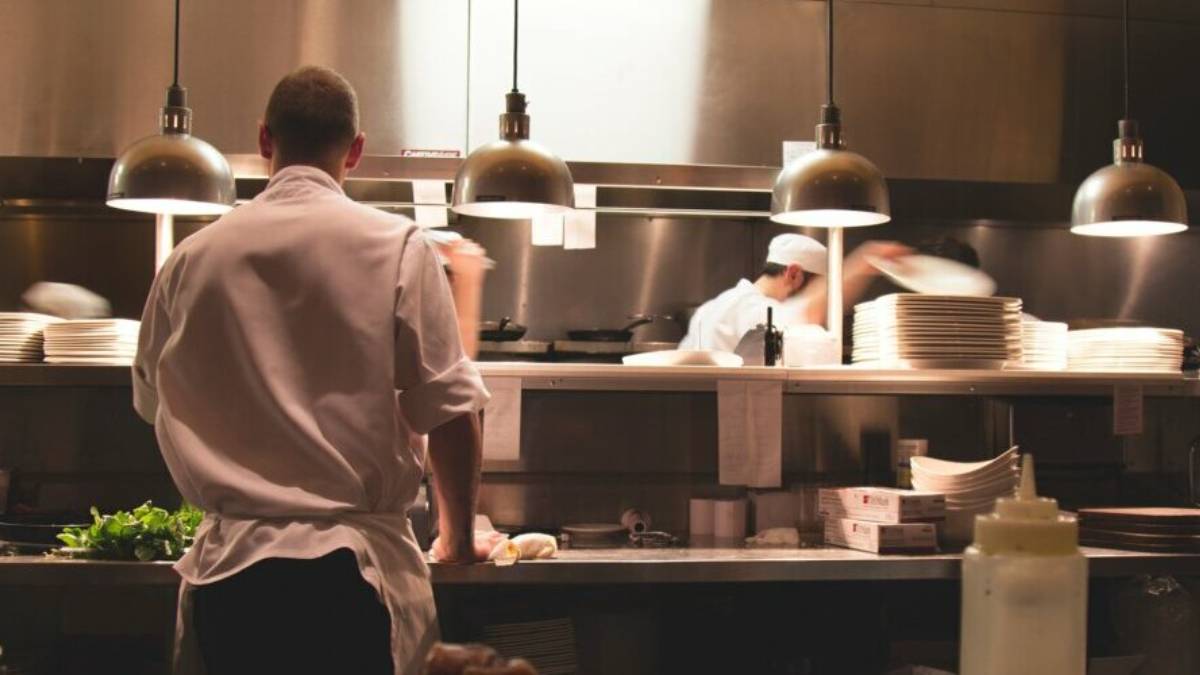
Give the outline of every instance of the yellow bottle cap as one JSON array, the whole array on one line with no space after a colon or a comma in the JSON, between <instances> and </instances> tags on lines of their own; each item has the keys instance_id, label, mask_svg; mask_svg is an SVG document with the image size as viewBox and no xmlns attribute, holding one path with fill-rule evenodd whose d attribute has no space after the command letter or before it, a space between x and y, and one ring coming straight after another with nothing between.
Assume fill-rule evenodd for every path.
<instances>
[{"instance_id":1,"label":"yellow bottle cap","mask_svg":"<svg viewBox=\"0 0 1200 675\"><path fill-rule=\"evenodd\" d=\"M977 516L975 524L975 546L985 554L1016 553L1059 555L1074 553L1078 551L1078 528L1076 518L1060 514L1056 500L1037 496L1032 455L1024 455L1019 488L1013 497L997 499L994 513Z\"/></svg>"}]
</instances>

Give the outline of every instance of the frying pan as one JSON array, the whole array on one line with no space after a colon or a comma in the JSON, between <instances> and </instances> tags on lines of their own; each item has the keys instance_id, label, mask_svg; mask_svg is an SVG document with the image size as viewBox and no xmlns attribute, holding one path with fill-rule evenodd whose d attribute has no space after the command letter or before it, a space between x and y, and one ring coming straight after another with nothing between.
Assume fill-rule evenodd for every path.
<instances>
[{"instance_id":1,"label":"frying pan","mask_svg":"<svg viewBox=\"0 0 1200 675\"><path fill-rule=\"evenodd\" d=\"M632 322L620 329L590 329L568 330L567 335L569 339L573 341L596 342L631 342L633 337L633 329L652 322L657 317L650 315L634 315L628 317Z\"/></svg>"},{"instance_id":2,"label":"frying pan","mask_svg":"<svg viewBox=\"0 0 1200 675\"><path fill-rule=\"evenodd\" d=\"M519 340L528 332L526 327L513 321L511 317L505 317L498 321L485 321L480 323L480 339L486 341L497 341L502 342Z\"/></svg>"},{"instance_id":3,"label":"frying pan","mask_svg":"<svg viewBox=\"0 0 1200 675\"><path fill-rule=\"evenodd\" d=\"M0 515L0 540L16 544L55 547L63 545L55 537L66 527L85 527L92 522L90 516L62 513L45 513L43 514L12 514Z\"/></svg>"}]
</instances>

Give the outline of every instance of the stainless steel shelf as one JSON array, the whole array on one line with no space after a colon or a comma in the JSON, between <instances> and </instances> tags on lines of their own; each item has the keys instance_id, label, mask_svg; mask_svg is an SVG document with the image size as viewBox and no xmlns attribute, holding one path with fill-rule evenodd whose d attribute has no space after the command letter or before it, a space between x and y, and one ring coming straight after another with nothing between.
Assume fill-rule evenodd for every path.
<instances>
[{"instance_id":1,"label":"stainless steel shelf","mask_svg":"<svg viewBox=\"0 0 1200 675\"><path fill-rule=\"evenodd\" d=\"M563 550L552 560L523 562L512 566L477 565L473 566L431 565L434 585L563 585L669 583L723 583L954 580L960 576L960 556L956 554L914 555L879 555L837 548L789 549L694 549ZM32 556L0 558L0 586L172 586L180 581L170 564L58 560ZM1200 575L1200 554L1161 554L1085 548L1091 578L1107 578L1146 574Z\"/></svg>"},{"instance_id":2,"label":"stainless steel shelf","mask_svg":"<svg viewBox=\"0 0 1200 675\"><path fill-rule=\"evenodd\" d=\"M503 362L482 362L478 365L485 377L520 377L524 389L534 391L623 391L714 392L720 379L779 381L788 394L1020 396L1112 396L1117 385L1141 386L1146 397L1200 397L1200 380L1174 375L1103 373L960 370L951 371L871 370L849 367L816 370L754 367L729 368L707 367L653 367L600 364ZM115 366L63 366L42 364L0 365L0 386L130 387L130 368Z\"/></svg>"}]
</instances>

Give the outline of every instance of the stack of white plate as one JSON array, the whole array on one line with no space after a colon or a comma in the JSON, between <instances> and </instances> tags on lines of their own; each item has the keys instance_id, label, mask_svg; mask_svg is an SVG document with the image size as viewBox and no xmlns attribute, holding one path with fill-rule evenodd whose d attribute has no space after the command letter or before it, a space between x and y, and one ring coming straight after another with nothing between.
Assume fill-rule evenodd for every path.
<instances>
[{"instance_id":1,"label":"stack of white plate","mask_svg":"<svg viewBox=\"0 0 1200 675\"><path fill-rule=\"evenodd\" d=\"M946 522L940 533L947 544L963 544L972 540L975 515L993 512L996 498L1013 495L1019 483L1019 455L1015 446L992 460L966 463L941 460L925 456L913 456L910 461L913 488L921 491L943 493L946 499Z\"/></svg>"},{"instance_id":2,"label":"stack of white plate","mask_svg":"<svg viewBox=\"0 0 1200 675\"><path fill-rule=\"evenodd\" d=\"M1048 322L1032 320L1027 320L1022 323L1022 366L1027 369L1046 370L1065 370L1068 365L1068 327L1066 323Z\"/></svg>"},{"instance_id":3,"label":"stack of white plate","mask_svg":"<svg viewBox=\"0 0 1200 675\"><path fill-rule=\"evenodd\" d=\"M1181 373L1184 345L1183 331L1143 327L1114 327L1071 331L1068 335L1069 353L1069 366L1070 370L1091 371Z\"/></svg>"},{"instance_id":4,"label":"stack of white plate","mask_svg":"<svg viewBox=\"0 0 1200 675\"><path fill-rule=\"evenodd\" d=\"M126 319L95 319L91 320L70 320L48 325L44 331L46 362L55 364L130 365L136 353L140 322Z\"/></svg>"},{"instance_id":5,"label":"stack of white plate","mask_svg":"<svg viewBox=\"0 0 1200 675\"><path fill-rule=\"evenodd\" d=\"M42 361L43 333L45 327L60 320L54 317L41 314L22 312L0 312L0 362L10 363L23 362L38 362Z\"/></svg>"},{"instance_id":6,"label":"stack of white plate","mask_svg":"<svg viewBox=\"0 0 1200 675\"><path fill-rule=\"evenodd\" d=\"M861 304L855 307L853 362L887 368L1002 368L1006 362L1019 362L1021 358L1021 300L1013 298L930 295L903 293L883 296L871 302Z\"/></svg>"}]
</instances>

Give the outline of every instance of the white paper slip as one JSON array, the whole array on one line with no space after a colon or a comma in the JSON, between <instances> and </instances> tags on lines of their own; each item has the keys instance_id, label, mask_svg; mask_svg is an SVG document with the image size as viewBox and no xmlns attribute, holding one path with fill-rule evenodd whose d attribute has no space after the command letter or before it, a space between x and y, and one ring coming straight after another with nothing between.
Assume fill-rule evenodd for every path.
<instances>
[{"instance_id":1,"label":"white paper slip","mask_svg":"<svg viewBox=\"0 0 1200 675\"><path fill-rule=\"evenodd\" d=\"M564 216L560 214L537 214L531 221L531 246L563 246L564 224Z\"/></svg>"},{"instance_id":2,"label":"white paper slip","mask_svg":"<svg viewBox=\"0 0 1200 675\"><path fill-rule=\"evenodd\" d=\"M491 394L491 398L484 408L483 423L482 455L484 460L517 461L520 457L522 378L502 377L485 378L485 383Z\"/></svg>"},{"instance_id":3,"label":"white paper slip","mask_svg":"<svg viewBox=\"0 0 1200 675\"><path fill-rule=\"evenodd\" d=\"M597 205L597 185L576 184L574 185L575 209L595 209Z\"/></svg>"},{"instance_id":4,"label":"white paper slip","mask_svg":"<svg viewBox=\"0 0 1200 675\"><path fill-rule=\"evenodd\" d=\"M575 210L567 214L563 234L563 245L565 249L579 250L596 248L596 211L583 209L585 210Z\"/></svg>"},{"instance_id":5,"label":"white paper slip","mask_svg":"<svg viewBox=\"0 0 1200 675\"><path fill-rule=\"evenodd\" d=\"M721 484L755 487L780 487L782 480L782 382L730 381L718 381L718 418L719 480Z\"/></svg>"},{"instance_id":6,"label":"white paper slip","mask_svg":"<svg viewBox=\"0 0 1200 675\"><path fill-rule=\"evenodd\" d=\"M1116 385L1114 389L1113 406L1113 415L1114 435L1138 435L1143 432L1144 422L1144 404L1143 387L1139 385Z\"/></svg>"},{"instance_id":7,"label":"white paper slip","mask_svg":"<svg viewBox=\"0 0 1200 675\"><path fill-rule=\"evenodd\" d=\"M414 180L413 183L414 204L446 205L446 197L445 182L438 180Z\"/></svg>"},{"instance_id":8,"label":"white paper slip","mask_svg":"<svg viewBox=\"0 0 1200 675\"><path fill-rule=\"evenodd\" d=\"M427 228L439 228L448 226L448 215L446 206L424 206L418 205L414 207L414 220L420 227Z\"/></svg>"},{"instance_id":9,"label":"white paper slip","mask_svg":"<svg viewBox=\"0 0 1200 675\"><path fill-rule=\"evenodd\" d=\"M786 167L798 158L816 150L816 143L812 141L785 141L783 143L783 162L782 166Z\"/></svg>"}]
</instances>

